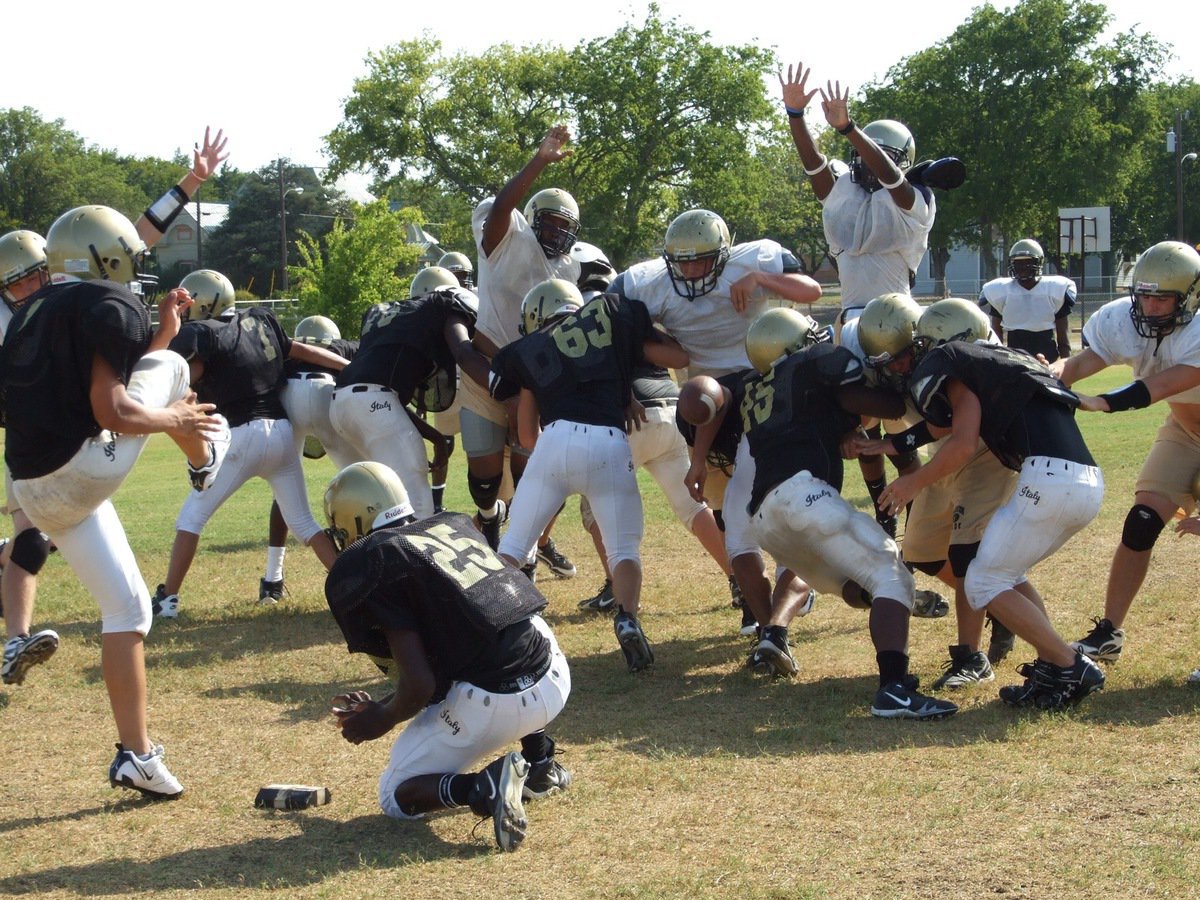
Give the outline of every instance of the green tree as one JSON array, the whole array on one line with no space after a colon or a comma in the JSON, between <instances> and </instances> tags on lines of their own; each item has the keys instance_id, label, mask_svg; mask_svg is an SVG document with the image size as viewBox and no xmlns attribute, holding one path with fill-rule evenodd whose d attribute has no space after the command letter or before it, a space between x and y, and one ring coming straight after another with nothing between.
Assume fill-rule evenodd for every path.
<instances>
[{"instance_id":1,"label":"green tree","mask_svg":"<svg viewBox=\"0 0 1200 900\"><path fill-rule=\"evenodd\" d=\"M945 40L896 64L880 84L867 85L860 118L883 117L902 119L913 131L922 157L957 155L967 163L968 179L961 189L938 195L938 215L930 240L935 262L944 262L953 243L988 249L1005 240L1034 235L1049 248L1057 247L1057 208L1069 206L1118 205L1124 202L1141 157L1137 149L1153 113L1144 91L1159 71L1166 52L1155 40L1130 31L1108 45L1099 40L1111 17L1100 3L1062 0L1024 0L1008 10L981 6ZM983 254L989 265L994 265L994 253Z\"/></svg>"},{"instance_id":2,"label":"green tree","mask_svg":"<svg viewBox=\"0 0 1200 900\"><path fill-rule=\"evenodd\" d=\"M575 156L549 169L541 186L567 188L581 204L584 239L602 246L619 266L651 253L671 216L704 196L721 208L725 199L747 212L764 192L760 170L751 165L757 144L768 139L771 108L765 97L763 75L774 66L771 54L756 47L715 46L708 34L666 18L652 4L642 25L629 25L573 48L495 46L479 55L442 56L440 43L430 37L399 43L368 57L368 74L356 82L340 125L327 137L333 176L352 168L372 171L390 194L395 188L407 203L414 192L428 211L429 191L443 198L434 218L443 223L451 247L468 234L470 208L497 190L528 161L549 126L566 121L575 131Z\"/></svg>"},{"instance_id":3,"label":"green tree","mask_svg":"<svg viewBox=\"0 0 1200 900\"><path fill-rule=\"evenodd\" d=\"M280 167L276 164L270 164L244 177L236 193L227 198L230 205L228 218L205 245L205 265L223 272L237 288L246 288L261 297L277 295L281 285L280 184ZM285 190L287 241L289 261L295 259L293 246L301 230L319 241L340 217L346 215L349 203L340 193L324 184L310 168L294 165L285 159L282 163L282 181Z\"/></svg>"},{"instance_id":4,"label":"green tree","mask_svg":"<svg viewBox=\"0 0 1200 900\"><path fill-rule=\"evenodd\" d=\"M290 270L305 314L321 314L334 319L344 337L358 336L363 315L372 305L406 298L411 275L401 277L398 273L415 271L420 249L406 240L406 224L421 224L424 218L420 210L409 207L392 213L384 199L366 205L351 204L352 225L342 219L336 219L322 242L302 231L298 238L298 253L302 263Z\"/></svg>"}]
</instances>

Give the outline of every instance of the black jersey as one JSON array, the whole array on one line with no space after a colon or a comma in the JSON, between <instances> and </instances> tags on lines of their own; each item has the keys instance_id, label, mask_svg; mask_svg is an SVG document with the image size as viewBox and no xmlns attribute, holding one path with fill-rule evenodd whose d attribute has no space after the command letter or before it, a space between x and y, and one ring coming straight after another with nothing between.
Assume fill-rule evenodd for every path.
<instances>
[{"instance_id":1,"label":"black jersey","mask_svg":"<svg viewBox=\"0 0 1200 900\"><path fill-rule=\"evenodd\" d=\"M104 359L126 385L134 366L150 345L150 320L144 302L122 286L108 281L80 281L48 285L35 294L15 313L0 354L0 393L7 430L5 457L14 479L36 478L59 469L73 457L84 441L101 433L90 402L91 373L95 355Z\"/></svg>"},{"instance_id":2,"label":"black jersey","mask_svg":"<svg viewBox=\"0 0 1200 900\"><path fill-rule=\"evenodd\" d=\"M932 349L921 359L911 377L910 390L918 410L929 422L940 427L952 427L951 407L945 389L947 379L957 379L979 398L981 409L980 436L991 452L1007 467L1018 471L1027 455L1050 455L1093 464L1071 415L1052 416L1054 406L1069 413L1079 406L1078 398L1049 372L1047 368L1026 353L997 345L956 341ZM1055 433L1037 434L1039 430L1026 427L1033 421L1032 416L1044 427L1048 421L1056 421ZM1078 458L1081 445L1086 459ZM1048 407L1037 400L1049 401Z\"/></svg>"},{"instance_id":3,"label":"black jersey","mask_svg":"<svg viewBox=\"0 0 1200 900\"><path fill-rule=\"evenodd\" d=\"M828 344L818 344L797 351L776 364L764 375L750 377L740 409L743 426L755 464L755 475L750 504L752 512L771 489L804 469L841 492L843 478L843 461L840 454L840 442L844 435L859 424L860 416L843 408L839 401L839 388L866 383L862 364L849 349Z\"/></svg>"},{"instance_id":4,"label":"black jersey","mask_svg":"<svg viewBox=\"0 0 1200 900\"><path fill-rule=\"evenodd\" d=\"M743 425L740 409L745 393L746 383L749 378L756 375L755 370L749 368L724 375L716 379L721 386L729 390L731 397L730 405L714 438L707 456L708 463L723 470L727 474L731 474L735 465L737 450L743 435ZM694 446L696 428L684 420L677 411L675 424L689 446Z\"/></svg>"},{"instance_id":5,"label":"black jersey","mask_svg":"<svg viewBox=\"0 0 1200 900\"><path fill-rule=\"evenodd\" d=\"M642 302L622 299L612 294L601 294L551 327L526 336L501 349L492 362L492 395L502 401L517 395L523 387L531 391L537 400L542 426L558 420L625 429L625 410L630 401L633 372L642 361L645 340L655 337L647 309Z\"/></svg>"},{"instance_id":6,"label":"black jersey","mask_svg":"<svg viewBox=\"0 0 1200 900\"><path fill-rule=\"evenodd\" d=\"M187 360L198 359L204 363L204 373L194 385L200 402L212 402L232 426L239 426L255 419L285 419L286 415L278 394L283 382L284 363L290 351L292 342L271 312L264 307L252 307L222 317L185 323L169 346Z\"/></svg>"},{"instance_id":7,"label":"black jersey","mask_svg":"<svg viewBox=\"0 0 1200 900\"><path fill-rule=\"evenodd\" d=\"M411 630L420 635L442 695L452 681L467 681L484 687L537 670L549 658L549 642L528 621L548 603L527 578L492 551L467 517L447 511L406 525L381 529L356 542L339 556L326 579L326 599L352 653L361 652L377 657L392 657L382 628Z\"/></svg>"},{"instance_id":8,"label":"black jersey","mask_svg":"<svg viewBox=\"0 0 1200 900\"><path fill-rule=\"evenodd\" d=\"M357 353L359 342L341 339L319 340L304 338L298 342L320 347L351 361ZM303 361L289 358L285 360L284 369L284 378L293 378L308 373L325 373L336 377L337 371L326 367Z\"/></svg>"},{"instance_id":9,"label":"black jersey","mask_svg":"<svg viewBox=\"0 0 1200 900\"><path fill-rule=\"evenodd\" d=\"M337 377L338 388L361 383L382 385L395 391L402 405L413 401L415 394L423 397L429 384L440 381L454 382L456 363L444 336L447 323L452 316L465 320L469 333L473 335L476 316L474 295L464 289L445 288L415 299L374 306L365 314L359 350L353 361Z\"/></svg>"}]
</instances>

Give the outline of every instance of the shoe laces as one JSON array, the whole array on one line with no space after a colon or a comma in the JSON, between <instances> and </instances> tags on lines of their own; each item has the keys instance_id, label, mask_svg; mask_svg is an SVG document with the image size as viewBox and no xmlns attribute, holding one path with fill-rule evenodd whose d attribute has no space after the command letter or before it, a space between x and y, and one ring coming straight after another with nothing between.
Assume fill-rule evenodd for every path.
<instances>
[{"instance_id":1,"label":"shoe laces","mask_svg":"<svg viewBox=\"0 0 1200 900\"><path fill-rule=\"evenodd\" d=\"M1094 627L1084 640L1085 642L1098 640L1102 638L1106 640L1112 638L1115 629L1110 621L1101 617L1091 617Z\"/></svg>"}]
</instances>

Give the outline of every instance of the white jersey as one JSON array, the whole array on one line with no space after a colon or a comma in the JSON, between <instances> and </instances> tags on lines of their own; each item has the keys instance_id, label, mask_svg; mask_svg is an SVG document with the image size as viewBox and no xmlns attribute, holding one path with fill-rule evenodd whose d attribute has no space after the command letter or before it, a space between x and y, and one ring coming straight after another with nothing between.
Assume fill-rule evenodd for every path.
<instances>
[{"instance_id":1,"label":"white jersey","mask_svg":"<svg viewBox=\"0 0 1200 900\"><path fill-rule=\"evenodd\" d=\"M1014 278L1009 277L993 279L983 286L980 297L981 305L985 303L999 316L1006 331L1019 330L1035 332L1047 331L1055 328L1055 319L1064 306L1070 309L1076 302L1076 287L1071 279L1057 275L1044 276L1030 289L1026 289Z\"/></svg>"},{"instance_id":2,"label":"white jersey","mask_svg":"<svg viewBox=\"0 0 1200 900\"><path fill-rule=\"evenodd\" d=\"M1136 379L1143 379L1176 365L1200 366L1200 321L1194 319L1187 325L1174 331L1158 342L1153 338L1143 337L1137 333L1130 314L1132 299L1126 298L1112 301L1106 304L1088 320L1084 327L1083 335L1088 347L1110 365L1124 364L1130 366ZM1173 403L1200 403L1200 385L1168 398Z\"/></svg>"},{"instance_id":3,"label":"white jersey","mask_svg":"<svg viewBox=\"0 0 1200 900\"><path fill-rule=\"evenodd\" d=\"M479 299L479 312L475 328L501 348L518 339L522 302L528 291L541 282L551 278L562 278L577 284L580 273L580 263L570 253L548 259L531 227L521 212L513 209L506 234L488 256L482 246L484 225L496 198L490 198L477 205L472 216L472 227L478 251L477 292Z\"/></svg>"},{"instance_id":4,"label":"white jersey","mask_svg":"<svg viewBox=\"0 0 1200 900\"><path fill-rule=\"evenodd\" d=\"M649 260L633 266L623 274L625 296L642 302L647 306L652 320L661 324L690 355L689 375L707 374L715 377L751 367L745 348L745 337L750 325L777 297L760 288L756 289L745 311L739 314L733 307L730 292L733 283L750 272L783 273L783 248L777 242L763 239L734 246L713 290L692 300L678 294L673 285L664 259Z\"/></svg>"},{"instance_id":5,"label":"white jersey","mask_svg":"<svg viewBox=\"0 0 1200 900\"><path fill-rule=\"evenodd\" d=\"M831 191L822 202L824 231L830 251L838 266L842 308L860 308L876 297L889 292L910 293L910 272L915 272L927 248L928 236L934 221L936 205L931 192L928 197L914 186L914 204L910 210L902 210L885 189L869 193L846 176L837 178Z\"/></svg>"}]
</instances>

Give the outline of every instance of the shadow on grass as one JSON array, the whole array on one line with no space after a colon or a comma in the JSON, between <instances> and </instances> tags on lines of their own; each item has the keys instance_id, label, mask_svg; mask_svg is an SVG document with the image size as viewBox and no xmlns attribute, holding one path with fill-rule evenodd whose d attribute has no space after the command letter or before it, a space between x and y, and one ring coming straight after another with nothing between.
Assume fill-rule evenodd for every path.
<instances>
[{"instance_id":1,"label":"shadow on grass","mask_svg":"<svg viewBox=\"0 0 1200 900\"><path fill-rule=\"evenodd\" d=\"M381 815L363 816L347 822L338 822L308 813L300 814L266 812L270 816L285 816L300 828L301 834L237 841L223 846L169 853L150 860L123 858L52 868L35 874L12 876L0 880L0 893L7 896L57 891L80 895L145 894L167 890L188 891L281 888L318 884L342 872L367 869L382 871L444 858L468 859L497 852L490 844L491 828L481 826L472 843L450 844L437 837L426 824L393 821ZM149 801L132 801L62 817L68 819L140 806Z\"/></svg>"}]
</instances>

